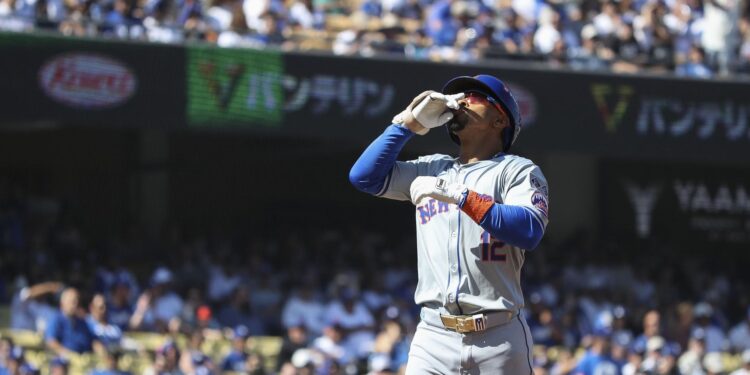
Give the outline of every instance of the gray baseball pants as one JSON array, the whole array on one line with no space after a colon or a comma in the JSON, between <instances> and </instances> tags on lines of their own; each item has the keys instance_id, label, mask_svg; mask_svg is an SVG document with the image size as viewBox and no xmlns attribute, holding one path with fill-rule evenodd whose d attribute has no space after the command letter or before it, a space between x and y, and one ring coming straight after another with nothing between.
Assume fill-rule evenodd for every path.
<instances>
[{"instance_id":1,"label":"gray baseball pants","mask_svg":"<svg viewBox=\"0 0 750 375\"><path fill-rule=\"evenodd\" d=\"M448 330L441 326L426 323L423 319L419 324L411 344L406 371L406 375L439 374L443 375L454 374L467 375L472 374L501 375L532 375L531 358L532 340L529 328L524 318L519 313L507 323L502 325L491 327L484 331L463 334Z\"/></svg>"}]
</instances>

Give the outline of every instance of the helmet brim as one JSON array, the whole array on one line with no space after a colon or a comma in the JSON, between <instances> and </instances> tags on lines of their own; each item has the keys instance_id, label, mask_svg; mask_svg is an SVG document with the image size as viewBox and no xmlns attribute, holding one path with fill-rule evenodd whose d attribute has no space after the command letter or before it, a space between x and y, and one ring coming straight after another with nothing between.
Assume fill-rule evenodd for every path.
<instances>
[{"instance_id":1,"label":"helmet brim","mask_svg":"<svg viewBox=\"0 0 750 375\"><path fill-rule=\"evenodd\" d=\"M470 76L459 76L447 82L442 89L442 94L455 94L465 92L471 90L479 90L491 96L499 102L502 100L494 94L494 90L489 86L480 80Z\"/></svg>"}]
</instances>

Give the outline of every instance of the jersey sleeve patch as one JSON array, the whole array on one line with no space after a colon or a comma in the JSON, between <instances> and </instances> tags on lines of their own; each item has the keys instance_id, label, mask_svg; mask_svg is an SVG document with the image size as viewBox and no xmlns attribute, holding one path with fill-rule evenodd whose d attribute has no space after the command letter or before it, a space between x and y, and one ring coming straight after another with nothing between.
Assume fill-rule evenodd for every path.
<instances>
[{"instance_id":1,"label":"jersey sleeve patch","mask_svg":"<svg viewBox=\"0 0 750 375\"><path fill-rule=\"evenodd\" d=\"M530 178L530 182L533 188L540 191L541 192L546 196L548 195L548 188L546 182L544 182L538 177L531 173Z\"/></svg>"},{"instance_id":2,"label":"jersey sleeve patch","mask_svg":"<svg viewBox=\"0 0 750 375\"><path fill-rule=\"evenodd\" d=\"M548 217L548 200L545 194L540 191L535 191L531 198L531 204L535 207L545 215L545 217Z\"/></svg>"}]
</instances>

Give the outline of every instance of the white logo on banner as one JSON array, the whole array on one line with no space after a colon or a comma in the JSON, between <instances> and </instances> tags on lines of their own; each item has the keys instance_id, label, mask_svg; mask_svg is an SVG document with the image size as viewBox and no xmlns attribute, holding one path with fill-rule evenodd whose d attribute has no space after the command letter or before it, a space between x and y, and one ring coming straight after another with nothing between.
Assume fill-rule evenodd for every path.
<instances>
[{"instance_id":1,"label":"white logo on banner","mask_svg":"<svg viewBox=\"0 0 750 375\"><path fill-rule=\"evenodd\" d=\"M636 231L639 238L646 238L650 235L651 229L651 214L661 188L657 185L652 185L641 188L630 182L626 182L625 187L632 205L635 212L636 227Z\"/></svg>"}]
</instances>

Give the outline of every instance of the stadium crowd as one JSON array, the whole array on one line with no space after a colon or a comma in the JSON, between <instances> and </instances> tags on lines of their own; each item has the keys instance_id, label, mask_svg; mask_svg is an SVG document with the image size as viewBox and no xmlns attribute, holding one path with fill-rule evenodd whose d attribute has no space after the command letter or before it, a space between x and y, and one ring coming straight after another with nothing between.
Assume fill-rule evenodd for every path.
<instances>
[{"instance_id":1,"label":"stadium crowd","mask_svg":"<svg viewBox=\"0 0 750 375\"><path fill-rule=\"evenodd\" d=\"M750 73L750 14L747 1L737 0L593 0L564 1L514 0L1 0L0 5L0 30L22 31L45 30L76 36L93 36L170 43L202 41L225 47L265 48L270 46L288 50L327 50L339 55L390 56L460 62L500 59L518 59L544 62L548 66L565 66L577 69L625 72L674 72L679 75L702 78Z\"/></svg>"},{"instance_id":2,"label":"stadium crowd","mask_svg":"<svg viewBox=\"0 0 750 375\"><path fill-rule=\"evenodd\" d=\"M39 373L67 374L71 361L85 354L100 358L86 369L92 374L206 374L226 372L257 374L398 374L406 362L410 338L418 321L419 309L412 301L416 283L414 238L353 229L334 230L317 228L295 231L206 236L182 233L176 225L155 240L143 235L94 242L76 223L75 216L54 199L31 197L12 185L0 183L0 303L10 309L10 329L0 339L0 374L30 374ZM682 254L664 243L634 254L614 244L592 244L591 238L581 234L557 243L546 242L527 257L523 279L527 302L525 312L535 343L533 359L536 374L683 374L750 374L750 288L741 263L706 264L700 256ZM137 332L151 332L163 339L155 350L143 353L131 338ZM260 337L284 337L273 365L262 353ZM13 332L35 332L43 338L41 348L29 348L13 341ZM129 351L152 357L138 370L117 359ZM206 351L206 340L218 338L230 343L224 351ZM29 350L41 351L43 355L28 359Z\"/></svg>"}]
</instances>

